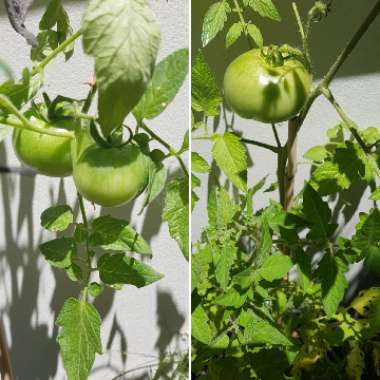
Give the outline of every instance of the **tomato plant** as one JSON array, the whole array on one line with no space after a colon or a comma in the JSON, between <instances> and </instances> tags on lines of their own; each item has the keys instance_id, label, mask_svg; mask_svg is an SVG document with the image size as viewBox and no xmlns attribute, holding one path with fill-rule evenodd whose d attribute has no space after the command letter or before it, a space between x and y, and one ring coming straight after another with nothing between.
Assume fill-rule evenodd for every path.
<instances>
[{"instance_id":1,"label":"tomato plant","mask_svg":"<svg viewBox=\"0 0 380 380\"><path fill-rule=\"evenodd\" d=\"M188 255L188 217L189 213L188 178L185 156L188 149L188 135L184 135L182 147L174 147L149 125L151 120L162 114L175 97L186 79L188 68L188 49L179 49L157 63L161 37L159 21L146 1L128 0L90 0L85 9L79 30L74 31L70 23L70 17L61 0L50 0L40 21L38 34L34 36L24 27L25 15L24 3L7 2L7 8L12 25L31 46L31 65L22 71L21 79L16 80L11 77L0 85L0 110L1 138L12 132L14 151L21 162L35 170L37 174L56 177L71 176L77 190L77 207L64 204L53 205L41 214L41 228L59 234L51 240L42 242L39 247L41 255L56 270L63 271L69 281L76 282L81 292L65 300L55 322L59 329L57 340L68 380L86 380L90 375L96 356L102 354L101 329L101 316L93 301L107 288L116 291L127 285L142 288L158 281L165 275L155 270L149 263L153 253L149 243L134 229L129 221L112 216L112 208L141 197L141 213L164 192L162 220L168 223L169 231L184 255ZM94 60L94 68L88 74L88 95L83 99L59 95L52 100L46 92L49 84L45 80L44 72L51 62L63 54L67 62L73 56L76 43L81 40L85 53ZM182 380L187 369L187 353L165 354L160 363L155 363L158 378L161 374ZM3 378L13 379L4 340L0 333L0 371ZM179 165L172 176L167 163L172 159ZM94 215L87 215L86 199L95 207ZM6 76L12 71L3 69Z\"/></svg>"},{"instance_id":2,"label":"tomato plant","mask_svg":"<svg viewBox=\"0 0 380 380\"><path fill-rule=\"evenodd\" d=\"M309 43L314 24L334 15L331 1L315 1L302 17L295 1L291 4L300 38L300 47L266 45L257 21L259 15L278 22L281 17L273 0L222 0L212 1L204 16L201 36L195 36L203 45L192 61L192 179L193 203L200 209L207 203L208 221L193 245L192 264L192 379L324 380L339 379L345 380L376 379L380 376L379 343L379 312L380 302L379 281L380 213L378 208L380 164L380 133L377 127L361 128L349 117L330 87L331 82L357 45L380 13L380 2L376 1L366 17L321 80L309 89L313 64ZM311 173L297 193L294 183L297 165L297 138L310 121L306 118L316 99L322 96L337 114L339 122L328 130L326 143L303 152L311 167ZM208 48L216 36L222 37L227 25L226 49L240 38L248 41L246 50L226 70L223 93L214 74L219 69ZM350 207L349 194L357 193L357 187L368 191L373 202L368 209L361 209L354 232L350 236L344 235L338 222L345 206ZM226 104L238 115L271 123L274 143L248 138L247 123L225 109ZM265 160L260 160L253 166L250 153L264 148L274 155L277 166L275 183L267 184L268 176L252 180L260 168L267 168ZM375 278L374 286L349 294L349 272L353 264L362 264ZM293 78L282 86L271 82L271 76L286 78L286 71ZM288 138L285 143L279 129L287 126ZM299 85L295 84L294 70L299 70ZM268 201L259 203L264 192ZM321 113L317 126L325 121ZM193 226L199 223L193 216Z\"/></svg>"}]
</instances>

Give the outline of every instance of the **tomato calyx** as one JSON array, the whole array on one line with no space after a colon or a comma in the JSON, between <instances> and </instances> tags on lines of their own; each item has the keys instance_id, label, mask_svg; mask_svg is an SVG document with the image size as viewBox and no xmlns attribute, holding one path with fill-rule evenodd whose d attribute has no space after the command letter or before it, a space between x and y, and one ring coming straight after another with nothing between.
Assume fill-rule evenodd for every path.
<instances>
[{"instance_id":1,"label":"tomato calyx","mask_svg":"<svg viewBox=\"0 0 380 380\"><path fill-rule=\"evenodd\" d=\"M105 137L102 132L100 126L93 119L90 124L90 134L97 144L104 148L120 148L130 144L134 136L132 129L128 126L124 125L118 128L109 135L110 136ZM128 129L129 135L127 140L123 140L123 128Z\"/></svg>"},{"instance_id":2,"label":"tomato calyx","mask_svg":"<svg viewBox=\"0 0 380 380\"><path fill-rule=\"evenodd\" d=\"M275 67L283 66L284 62L284 58L281 53L280 48L278 45L268 45L270 46L266 46L261 49L261 53L265 60L270 66Z\"/></svg>"},{"instance_id":3,"label":"tomato calyx","mask_svg":"<svg viewBox=\"0 0 380 380\"><path fill-rule=\"evenodd\" d=\"M311 71L307 64L304 53L302 51L287 44L284 44L280 46L272 44L273 45L264 46L261 50L261 54L267 63L269 65L273 67L279 67L283 66L286 60L291 59L295 59L299 61L307 68L310 73Z\"/></svg>"}]
</instances>

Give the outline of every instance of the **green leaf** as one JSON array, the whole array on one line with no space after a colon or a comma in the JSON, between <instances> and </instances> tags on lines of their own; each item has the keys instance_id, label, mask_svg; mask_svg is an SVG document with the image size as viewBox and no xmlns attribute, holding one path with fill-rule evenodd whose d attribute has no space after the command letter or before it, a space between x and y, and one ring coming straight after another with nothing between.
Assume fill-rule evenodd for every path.
<instances>
[{"instance_id":1,"label":"green leaf","mask_svg":"<svg viewBox=\"0 0 380 380\"><path fill-rule=\"evenodd\" d=\"M63 231L67 229L73 222L73 217L74 219L72 208L66 205L61 205L46 209L41 215L41 226L46 229L54 232L59 231Z\"/></svg>"},{"instance_id":2,"label":"green leaf","mask_svg":"<svg viewBox=\"0 0 380 380\"><path fill-rule=\"evenodd\" d=\"M231 288L226 291L226 292L221 294L215 298L215 304L222 306L228 307L232 307L238 309L244 304L247 298L247 293L240 294L235 288Z\"/></svg>"},{"instance_id":3,"label":"green leaf","mask_svg":"<svg viewBox=\"0 0 380 380\"><path fill-rule=\"evenodd\" d=\"M354 309L362 316L366 316L371 306L371 305L380 300L380 288L376 287L377 288L371 288L361 291L357 297L353 300L350 306L350 307Z\"/></svg>"},{"instance_id":4,"label":"green leaf","mask_svg":"<svg viewBox=\"0 0 380 380\"><path fill-rule=\"evenodd\" d=\"M293 266L293 263L289 256L284 255L280 253L275 253L267 258L263 263L263 264L259 271L260 275L266 280L271 282L272 281L284 278L285 276Z\"/></svg>"},{"instance_id":5,"label":"green leaf","mask_svg":"<svg viewBox=\"0 0 380 380\"><path fill-rule=\"evenodd\" d=\"M226 37L226 48L228 48L235 43L238 38L240 37L243 32L244 28L242 23L241 22L237 22L233 24L228 31Z\"/></svg>"},{"instance_id":6,"label":"green leaf","mask_svg":"<svg viewBox=\"0 0 380 380\"><path fill-rule=\"evenodd\" d=\"M149 285L163 278L163 275L157 272L149 266L131 257L126 256L122 254L109 255L107 254L100 257L98 261L98 267L100 278L103 282L109 285L120 284L128 284L133 285L139 288Z\"/></svg>"},{"instance_id":7,"label":"green leaf","mask_svg":"<svg viewBox=\"0 0 380 380\"><path fill-rule=\"evenodd\" d=\"M8 97L17 108L21 109L23 105L24 105L34 98L43 84L43 79L41 75L32 76L30 71L26 67L22 73L22 79L16 82L9 80L5 82L0 85L0 93Z\"/></svg>"},{"instance_id":8,"label":"green leaf","mask_svg":"<svg viewBox=\"0 0 380 380\"><path fill-rule=\"evenodd\" d=\"M69 279L74 282L78 282L83 280L83 273L80 267L75 262L71 262L73 263L68 267L65 268L66 273Z\"/></svg>"},{"instance_id":9,"label":"green leaf","mask_svg":"<svg viewBox=\"0 0 380 380\"><path fill-rule=\"evenodd\" d=\"M376 275L380 275L380 248L379 248L375 246L369 246L365 253L366 253L366 255L364 263L365 267L368 269L372 272L378 274Z\"/></svg>"},{"instance_id":10,"label":"green leaf","mask_svg":"<svg viewBox=\"0 0 380 380\"><path fill-rule=\"evenodd\" d=\"M308 159L312 161L322 161L327 157L328 153L328 152L325 146L321 145L317 146L315 146L310 149L304 154L304 158Z\"/></svg>"},{"instance_id":11,"label":"green leaf","mask_svg":"<svg viewBox=\"0 0 380 380\"><path fill-rule=\"evenodd\" d=\"M361 215L361 221L356 227L356 232L352 239L352 243L353 247L361 250L364 257L367 255L367 251L372 247L377 247L380 241L380 212L377 208L373 208L368 215Z\"/></svg>"},{"instance_id":12,"label":"green leaf","mask_svg":"<svg viewBox=\"0 0 380 380\"><path fill-rule=\"evenodd\" d=\"M205 47L210 41L214 39L217 34L224 28L224 25L227 20L228 13L232 12L227 0L223 0L215 3L210 6L206 13L203 21L202 34L201 33L202 46Z\"/></svg>"},{"instance_id":13,"label":"green leaf","mask_svg":"<svg viewBox=\"0 0 380 380\"><path fill-rule=\"evenodd\" d=\"M246 344L262 345L263 344L279 345L288 346L292 346L293 344L279 329L272 324L266 321L262 320L257 321L253 320L244 330L244 336L243 343Z\"/></svg>"},{"instance_id":14,"label":"green leaf","mask_svg":"<svg viewBox=\"0 0 380 380\"><path fill-rule=\"evenodd\" d=\"M334 315L344 296L345 289L347 288L348 284L344 274L348 269L346 264L338 257L334 257L329 254L326 254L320 264L318 273L322 284L322 299L323 307L329 319Z\"/></svg>"},{"instance_id":15,"label":"green leaf","mask_svg":"<svg viewBox=\"0 0 380 380\"><path fill-rule=\"evenodd\" d=\"M192 172L199 173L206 173L210 171L210 167L207 161L201 156L196 152L191 152L191 166Z\"/></svg>"},{"instance_id":16,"label":"green leaf","mask_svg":"<svg viewBox=\"0 0 380 380\"><path fill-rule=\"evenodd\" d=\"M220 251L220 255L216 265L215 272L215 276L217 281L222 289L226 289L231 279L230 275L230 271L233 263L236 257L237 252L237 248L230 244L226 244Z\"/></svg>"},{"instance_id":17,"label":"green leaf","mask_svg":"<svg viewBox=\"0 0 380 380\"><path fill-rule=\"evenodd\" d=\"M269 257L272 247L272 236L270 228L268 221L267 216L264 214L262 218L260 242L258 247L257 254L255 261L256 265L260 267L265 260Z\"/></svg>"},{"instance_id":18,"label":"green leaf","mask_svg":"<svg viewBox=\"0 0 380 380\"><path fill-rule=\"evenodd\" d=\"M256 45L260 48L262 47L264 43L262 34L259 28L255 25L251 23L247 26L248 35L252 38L252 39Z\"/></svg>"},{"instance_id":19,"label":"green leaf","mask_svg":"<svg viewBox=\"0 0 380 380\"><path fill-rule=\"evenodd\" d=\"M218 197L217 220L220 227L223 228L232 222L234 217L239 210L239 206L233 202L229 194L226 189L222 187L219 190Z\"/></svg>"},{"instance_id":20,"label":"green leaf","mask_svg":"<svg viewBox=\"0 0 380 380\"><path fill-rule=\"evenodd\" d=\"M164 158L164 153L158 150L151 151L151 156L152 160L150 160L149 165L149 178L147 187L145 192L145 196L142 207L139 214L160 195L164 188L166 184L168 171L165 165L163 165L162 161Z\"/></svg>"},{"instance_id":21,"label":"green leaf","mask_svg":"<svg viewBox=\"0 0 380 380\"><path fill-rule=\"evenodd\" d=\"M189 215L190 211L189 206L189 188L188 179L184 177L172 180L167 186L164 209L163 212L163 219L168 222L170 234L174 240L176 240L184 256L188 259L189 251L189 237L188 233L189 229Z\"/></svg>"},{"instance_id":22,"label":"green leaf","mask_svg":"<svg viewBox=\"0 0 380 380\"><path fill-rule=\"evenodd\" d=\"M378 300L377 300L372 303L368 314L368 318L370 325L371 332L374 336L380 332L380 301Z\"/></svg>"},{"instance_id":23,"label":"green leaf","mask_svg":"<svg viewBox=\"0 0 380 380\"><path fill-rule=\"evenodd\" d=\"M316 240L328 240L336 229L336 225L329 223L331 218L331 211L327 203L323 201L317 192L308 184L305 188L303 194L303 211L304 215L308 221L312 224L312 226L308 235L311 239Z\"/></svg>"},{"instance_id":24,"label":"green leaf","mask_svg":"<svg viewBox=\"0 0 380 380\"><path fill-rule=\"evenodd\" d=\"M219 167L235 186L244 191L247 191L247 186L246 181L244 178L247 168L247 152L245 147L238 136L232 133L228 132L222 136L218 134L214 135L214 145L212 151L213 157Z\"/></svg>"},{"instance_id":25,"label":"green leaf","mask_svg":"<svg viewBox=\"0 0 380 380\"><path fill-rule=\"evenodd\" d=\"M192 292L196 288L201 289L205 283L208 279L208 272L210 265L212 261L212 250L210 246L206 246L201 249L196 254L192 255L191 262L191 274Z\"/></svg>"},{"instance_id":26,"label":"green leaf","mask_svg":"<svg viewBox=\"0 0 380 380\"><path fill-rule=\"evenodd\" d=\"M37 45L31 49L31 60L35 62L41 62L59 46L58 36L56 32L52 30L43 30L38 34L37 39Z\"/></svg>"},{"instance_id":27,"label":"green leaf","mask_svg":"<svg viewBox=\"0 0 380 380\"><path fill-rule=\"evenodd\" d=\"M346 371L347 379L352 380L361 380L365 370L366 366L364 359L365 359L365 354L360 347L359 342L351 342L352 347L346 358Z\"/></svg>"},{"instance_id":28,"label":"green leaf","mask_svg":"<svg viewBox=\"0 0 380 380\"><path fill-rule=\"evenodd\" d=\"M376 201L380 200L380 188L378 188L374 191L373 191L370 197L370 199Z\"/></svg>"},{"instance_id":29,"label":"green leaf","mask_svg":"<svg viewBox=\"0 0 380 380\"><path fill-rule=\"evenodd\" d=\"M209 324L209 319L202 305L198 305L192 314L192 336L200 342L207 345L211 342L213 334L212 330Z\"/></svg>"},{"instance_id":30,"label":"green leaf","mask_svg":"<svg viewBox=\"0 0 380 380\"><path fill-rule=\"evenodd\" d=\"M46 51L42 53L45 36L52 36L49 38L55 39L58 45L67 39L73 32L70 22L69 17L67 13L62 5L61 0L51 0L40 22L39 27L42 32L38 35L38 40L39 44L37 49L32 49L32 54L38 62L46 57ZM72 56L74 49L74 44L69 45L65 50L66 61ZM57 30L53 30L55 26Z\"/></svg>"},{"instance_id":31,"label":"green leaf","mask_svg":"<svg viewBox=\"0 0 380 380\"><path fill-rule=\"evenodd\" d=\"M110 250L126 252L135 252L144 255L151 255L152 253L151 249L148 243L131 227L127 221L111 217L109 214L95 219L92 223L92 231L90 237L90 244L93 246L100 246L106 250Z\"/></svg>"},{"instance_id":32,"label":"green leaf","mask_svg":"<svg viewBox=\"0 0 380 380\"><path fill-rule=\"evenodd\" d=\"M326 161L313 172L312 178L310 182L313 187L317 190L320 195L330 195L345 189L348 189L350 185L350 182L343 172L341 173L337 164L329 161Z\"/></svg>"},{"instance_id":33,"label":"green leaf","mask_svg":"<svg viewBox=\"0 0 380 380\"><path fill-rule=\"evenodd\" d=\"M109 135L113 129L120 126L128 113L136 106L150 82L160 42L160 33L157 21L147 2L143 0L91 0L84 15L82 27L83 35L83 44L85 52L95 58L95 70L99 92L98 108L100 124L105 135Z\"/></svg>"},{"instance_id":34,"label":"green leaf","mask_svg":"<svg viewBox=\"0 0 380 380\"><path fill-rule=\"evenodd\" d=\"M214 76L206 62L203 54L200 49L194 59L194 62L192 66L191 85L192 108L196 111L203 112L208 116L215 116L219 114L219 107L222 102L222 98Z\"/></svg>"},{"instance_id":35,"label":"green leaf","mask_svg":"<svg viewBox=\"0 0 380 380\"><path fill-rule=\"evenodd\" d=\"M59 268L66 268L70 266L72 262L72 258L76 253L76 248L74 240L71 238L64 237L53 240L44 243L39 246L41 252L47 261L53 266Z\"/></svg>"},{"instance_id":36,"label":"green leaf","mask_svg":"<svg viewBox=\"0 0 380 380\"><path fill-rule=\"evenodd\" d=\"M176 96L184 81L188 72L188 62L189 56L188 49L180 49L168 56L156 66L152 79L139 102L133 111L136 118L140 120L145 119L153 119L163 112Z\"/></svg>"},{"instance_id":37,"label":"green leaf","mask_svg":"<svg viewBox=\"0 0 380 380\"><path fill-rule=\"evenodd\" d=\"M100 354L102 351L100 332L101 318L95 307L82 300L78 300L70 297L65 303L56 320L56 325L61 328L57 339L60 346L64 366L66 370L68 380L87 380L89 374L94 362L96 353Z\"/></svg>"},{"instance_id":38,"label":"green leaf","mask_svg":"<svg viewBox=\"0 0 380 380\"><path fill-rule=\"evenodd\" d=\"M89 285L88 289L91 296L96 297L100 296L103 292L104 291L104 287L102 285L95 282L93 282Z\"/></svg>"},{"instance_id":39,"label":"green leaf","mask_svg":"<svg viewBox=\"0 0 380 380\"><path fill-rule=\"evenodd\" d=\"M258 13L263 17L266 17L276 21L281 21L281 17L276 7L273 3L272 0L249 0L249 4L254 11Z\"/></svg>"}]
</instances>

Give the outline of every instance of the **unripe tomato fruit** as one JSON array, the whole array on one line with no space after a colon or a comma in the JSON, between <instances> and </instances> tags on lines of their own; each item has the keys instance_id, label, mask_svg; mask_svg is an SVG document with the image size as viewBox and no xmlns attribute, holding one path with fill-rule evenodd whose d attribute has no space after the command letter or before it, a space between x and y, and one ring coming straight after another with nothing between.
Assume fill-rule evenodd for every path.
<instances>
[{"instance_id":1,"label":"unripe tomato fruit","mask_svg":"<svg viewBox=\"0 0 380 380\"><path fill-rule=\"evenodd\" d=\"M274 123L288 120L297 114L304 104L309 93L312 81L312 77L301 62L293 58L284 59L283 65L278 66L274 66L268 63L262 54L260 49L252 49L236 58L229 66L225 72L224 83L224 93L226 101L233 111L243 118L253 119L267 123Z\"/></svg>"},{"instance_id":2,"label":"unripe tomato fruit","mask_svg":"<svg viewBox=\"0 0 380 380\"><path fill-rule=\"evenodd\" d=\"M126 146L105 148L94 144L85 149L78 159L74 164L73 175L76 186L79 192L88 200L102 206L109 207L119 206L133 199L141 193L147 185L149 173L148 171L149 167L148 158L135 146L130 144Z\"/></svg>"},{"instance_id":3,"label":"unripe tomato fruit","mask_svg":"<svg viewBox=\"0 0 380 380\"><path fill-rule=\"evenodd\" d=\"M57 137L28 130L15 128L13 134L13 145L16 155L21 162L34 169L38 172L45 175L55 177L64 177L72 174L71 141L70 137ZM31 117L30 122L41 122ZM60 128L64 127L64 125L53 125L53 127Z\"/></svg>"}]
</instances>

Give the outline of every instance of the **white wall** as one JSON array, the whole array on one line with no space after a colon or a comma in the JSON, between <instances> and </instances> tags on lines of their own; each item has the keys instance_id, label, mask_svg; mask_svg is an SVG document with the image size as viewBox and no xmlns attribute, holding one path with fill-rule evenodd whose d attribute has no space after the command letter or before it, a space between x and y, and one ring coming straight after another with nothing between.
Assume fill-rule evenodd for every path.
<instances>
[{"instance_id":1,"label":"white wall","mask_svg":"<svg viewBox=\"0 0 380 380\"><path fill-rule=\"evenodd\" d=\"M50 179L43 176L22 176L13 174L0 176L0 236L0 309L6 329L16 380L61 380L66 379L55 341L57 330L53 323L66 297L78 295L79 289L57 270L52 270L38 252L37 245L53 236L41 232L39 225L40 215L46 207L66 202L77 209L73 179ZM163 280L146 288L138 289L128 286L118 293L108 291L95 301L103 319L102 336L105 354L97 357L90 380L110 380L119 373L150 363L155 363L164 352L174 352L187 347L188 282L188 266L174 241L170 238L167 227L161 223L162 197L140 217L136 216L141 200L125 207L109 210L96 209L95 214L110 212L115 216L127 218L151 244L154 255L152 266L165 275ZM59 94L75 97L84 97L88 89L84 83L92 78L92 61L82 53L81 44L77 43L75 56L65 65L61 59L49 66L46 73L46 90L52 96ZM163 29L160 59L177 49L188 46L188 5L186 0L168 1L150 1ZM174 146L180 146L182 137L188 126L188 82L163 115L150 123L153 129ZM9 63L17 75L30 63L28 58L29 50L22 38L17 35L9 25L1 1L0 10L0 57ZM13 155L9 137L0 148L0 165L19 167L19 163ZM74 26L78 27L86 2L82 1L65 2ZM43 5L37 4L31 9L27 24L34 30L43 10ZM146 371L138 371L121 378L126 379L147 379ZM171 162L171 172L175 171L177 167L175 162ZM88 212L94 212L87 202Z\"/></svg>"}]
</instances>

